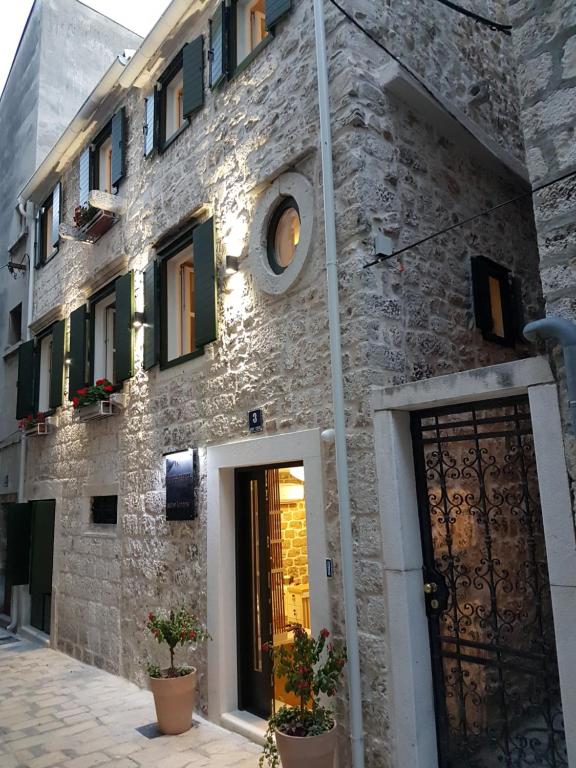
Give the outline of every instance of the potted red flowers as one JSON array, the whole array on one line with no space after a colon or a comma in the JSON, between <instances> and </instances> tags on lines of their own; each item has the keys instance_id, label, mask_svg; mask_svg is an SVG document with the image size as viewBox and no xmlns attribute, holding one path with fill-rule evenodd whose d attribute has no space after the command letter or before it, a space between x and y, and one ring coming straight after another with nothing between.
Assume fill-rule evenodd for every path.
<instances>
[{"instance_id":1,"label":"potted red flowers","mask_svg":"<svg viewBox=\"0 0 576 768\"><path fill-rule=\"evenodd\" d=\"M73 218L75 226L79 229L83 238L91 242L95 242L113 226L117 219L115 215L108 211L101 210L93 205L76 205Z\"/></svg>"},{"instance_id":2,"label":"potted red flowers","mask_svg":"<svg viewBox=\"0 0 576 768\"><path fill-rule=\"evenodd\" d=\"M75 395L72 400L75 411L80 421L85 421L102 418L113 415L123 408L122 400L122 396L115 393L115 387L106 379L98 379L94 385L81 388L77 390Z\"/></svg>"},{"instance_id":3,"label":"potted red flowers","mask_svg":"<svg viewBox=\"0 0 576 768\"><path fill-rule=\"evenodd\" d=\"M170 666L164 669L154 664L148 664L148 672L155 705L159 728L162 733L169 735L183 733L191 728L196 688L196 668L184 666L176 666L174 662L175 650L178 645L195 647L210 637L205 628L195 615L182 608L163 615L149 613L147 627L159 644L167 643L170 653Z\"/></svg>"},{"instance_id":4,"label":"potted red flowers","mask_svg":"<svg viewBox=\"0 0 576 768\"><path fill-rule=\"evenodd\" d=\"M44 412L39 412L35 415L31 414L19 420L19 429L27 435L43 435L48 434L48 426Z\"/></svg>"},{"instance_id":5,"label":"potted red flowers","mask_svg":"<svg viewBox=\"0 0 576 768\"><path fill-rule=\"evenodd\" d=\"M88 405L102 401L109 400L110 394L114 392L114 388L110 381L103 378L97 380L95 385L86 387L76 390L76 395L72 398L74 408L81 408Z\"/></svg>"},{"instance_id":6,"label":"potted red flowers","mask_svg":"<svg viewBox=\"0 0 576 768\"><path fill-rule=\"evenodd\" d=\"M321 694L330 697L335 695L346 661L346 649L326 642L330 632L326 629L321 630L317 639L310 636L302 626L296 624L288 627L293 633L294 643L273 648L266 644L263 649L271 654L276 677L285 679L285 692L295 694L300 700L299 706L282 706L269 720L265 745L259 762L260 768L267 764L271 768L278 768L280 759L283 768L333 768L337 742L335 721L331 710L321 705L318 700Z\"/></svg>"}]
</instances>

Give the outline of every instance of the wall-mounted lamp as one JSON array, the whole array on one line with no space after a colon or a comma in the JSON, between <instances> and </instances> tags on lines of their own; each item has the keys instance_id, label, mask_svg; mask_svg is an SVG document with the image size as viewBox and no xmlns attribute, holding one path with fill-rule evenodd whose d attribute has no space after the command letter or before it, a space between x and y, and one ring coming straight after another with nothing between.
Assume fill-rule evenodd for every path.
<instances>
[{"instance_id":1,"label":"wall-mounted lamp","mask_svg":"<svg viewBox=\"0 0 576 768\"><path fill-rule=\"evenodd\" d=\"M69 356L67 356L64 361L65 365L71 365L72 361L71 357Z\"/></svg>"},{"instance_id":2,"label":"wall-mounted lamp","mask_svg":"<svg viewBox=\"0 0 576 768\"><path fill-rule=\"evenodd\" d=\"M226 255L225 264L225 275L229 276L235 274L239 269L240 264L239 263L239 257L230 255Z\"/></svg>"},{"instance_id":3,"label":"wall-mounted lamp","mask_svg":"<svg viewBox=\"0 0 576 768\"><path fill-rule=\"evenodd\" d=\"M136 329L143 327L145 323L145 316L143 312L135 312L134 315L133 323L133 327Z\"/></svg>"}]
</instances>

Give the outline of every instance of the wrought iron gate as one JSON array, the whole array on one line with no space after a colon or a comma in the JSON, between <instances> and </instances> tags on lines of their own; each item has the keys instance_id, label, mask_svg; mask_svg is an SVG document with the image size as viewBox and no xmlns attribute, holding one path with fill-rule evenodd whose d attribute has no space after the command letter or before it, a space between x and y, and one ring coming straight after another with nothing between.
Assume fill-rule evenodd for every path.
<instances>
[{"instance_id":1,"label":"wrought iron gate","mask_svg":"<svg viewBox=\"0 0 576 768\"><path fill-rule=\"evenodd\" d=\"M440 768L520 768L541 766L564 768L567 764L547 564L528 400L524 397L458 406L413 414L412 423L424 563L424 578L432 660Z\"/></svg>"}]
</instances>

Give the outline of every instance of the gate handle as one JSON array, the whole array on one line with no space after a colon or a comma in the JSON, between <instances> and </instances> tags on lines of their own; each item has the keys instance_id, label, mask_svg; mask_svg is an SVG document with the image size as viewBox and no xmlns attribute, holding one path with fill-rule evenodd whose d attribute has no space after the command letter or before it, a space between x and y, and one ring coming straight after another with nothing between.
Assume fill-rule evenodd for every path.
<instances>
[{"instance_id":1,"label":"gate handle","mask_svg":"<svg viewBox=\"0 0 576 768\"><path fill-rule=\"evenodd\" d=\"M434 582L428 582L430 583L425 583L423 587L425 594L429 595L437 592L438 590L438 585Z\"/></svg>"}]
</instances>

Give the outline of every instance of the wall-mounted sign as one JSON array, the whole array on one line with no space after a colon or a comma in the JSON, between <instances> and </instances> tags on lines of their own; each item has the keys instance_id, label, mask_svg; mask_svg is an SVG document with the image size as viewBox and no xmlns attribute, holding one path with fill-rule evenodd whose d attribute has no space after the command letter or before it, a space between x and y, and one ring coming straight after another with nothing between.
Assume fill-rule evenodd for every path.
<instances>
[{"instance_id":1,"label":"wall-mounted sign","mask_svg":"<svg viewBox=\"0 0 576 768\"><path fill-rule=\"evenodd\" d=\"M328 578L332 578L333 576L333 562L331 558L327 558L326 561L326 574Z\"/></svg>"},{"instance_id":2,"label":"wall-mounted sign","mask_svg":"<svg viewBox=\"0 0 576 768\"><path fill-rule=\"evenodd\" d=\"M194 451L190 449L165 455L166 506L166 519L172 521L193 520L196 516L194 497L194 478L195 472Z\"/></svg>"},{"instance_id":3,"label":"wall-mounted sign","mask_svg":"<svg viewBox=\"0 0 576 768\"><path fill-rule=\"evenodd\" d=\"M253 433L262 432L263 430L263 413L261 409L257 409L249 412L248 415L248 422L249 432Z\"/></svg>"}]
</instances>

